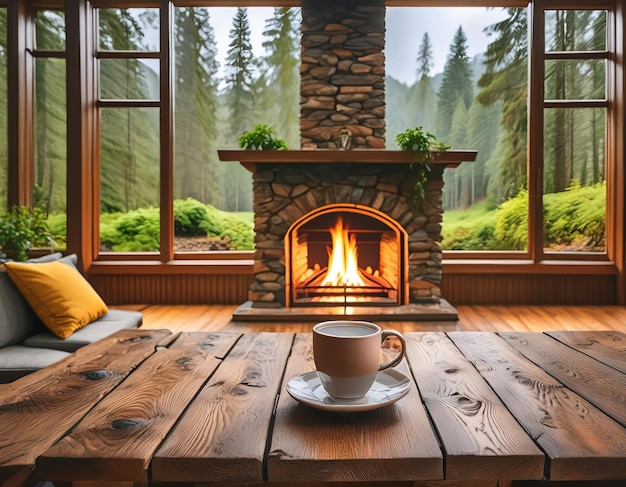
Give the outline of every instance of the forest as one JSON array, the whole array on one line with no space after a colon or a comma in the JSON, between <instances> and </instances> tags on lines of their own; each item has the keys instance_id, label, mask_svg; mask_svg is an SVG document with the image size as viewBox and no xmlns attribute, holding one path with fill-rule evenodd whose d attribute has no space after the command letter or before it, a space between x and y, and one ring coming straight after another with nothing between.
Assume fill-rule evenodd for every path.
<instances>
[{"instance_id":1,"label":"forest","mask_svg":"<svg viewBox=\"0 0 626 487\"><path fill-rule=\"evenodd\" d=\"M421 126L455 149L478 150L477 162L446 171L444 194L444 248L522 250L526 248L527 212L527 181L528 26L526 9L506 7L506 19L486 27L492 39L485 52L470 59L462 24L451 40L443 73L431 73L433 48L427 32L398 55L416 57L418 67L413 85L402 83L386 75L387 148L395 148L395 136L409 127ZM174 92L175 100L174 204L177 236L211 235L234 242L233 248L251 248L251 175L243 166L218 161L217 148L236 147L238 136L258 123L268 123L291 148L299 148L299 8L275 8L263 31L264 56L254 56L248 8L238 8L232 19L226 59L219 60L210 8L175 8L174 24L175 52ZM104 58L97 60L100 79L100 196L102 248L117 250L158 250L159 166L159 108L130 108L107 106L109 100L158 100L158 64L138 56L134 58ZM606 111L598 108L549 108L544 111L544 202L546 247L580 250L603 250L604 240ZM65 65L62 59L41 56L36 59L36 203L50 215L51 230L63 234L66 193ZM544 94L547 100L605 99L606 95L606 60L546 61ZM606 49L606 11L548 11L546 23L546 51L590 51ZM149 32L157 28L158 11L151 9L99 9L99 51L155 51ZM64 51L64 20L61 12L45 10L36 13L37 49ZM0 100L6 100L6 10L0 9ZM6 202L6 138L0 137L0 197ZM559 199L578 202L579 213L565 209ZM6 133L6 110L0 109L0 133ZM224 227L225 213L238 229L230 232Z\"/></svg>"}]
</instances>

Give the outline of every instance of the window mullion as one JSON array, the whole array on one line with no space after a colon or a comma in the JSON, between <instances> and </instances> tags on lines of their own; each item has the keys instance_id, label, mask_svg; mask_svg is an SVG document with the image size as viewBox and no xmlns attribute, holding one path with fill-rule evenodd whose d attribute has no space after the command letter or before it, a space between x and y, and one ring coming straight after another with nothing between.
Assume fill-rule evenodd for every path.
<instances>
[{"instance_id":1,"label":"window mullion","mask_svg":"<svg viewBox=\"0 0 626 487\"><path fill-rule=\"evenodd\" d=\"M174 112L173 91L173 26L173 4L168 0L160 0L159 4L160 22L160 138L160 170L161 174L160 183L160 255L163 262L174 260L174 223L173 200L173 160L174 156L173 131L173 116Z\"/></svg>"},{"instance_id":2,"label":"window mullion","mask_svg":"<svg viewBox=\"0 0 626 487\"><path fill-rule=\"evenodd\" d=\"M32 193L34 177L33 164L34 157L33 146L34 119L33 115L34 99L34 60L31 55L25 52L33 50L34 38L33 16L32 11L22 2L9 2L7 13L7 71L8 75L6 92L13 95L8 96L7 104L8 160L8 206L17 205L30 205L32 201Z\"/></svg>"},{"instance_id":3,"label":"window mullion","mask_svg":"<svg viewBox=\"0 0 626 487\"><path fill-rule=\"evenodd\" d=\"M529 209L528 220L528 248L530 256L534 263L543 260L543 179L544 167L543 156L544 134L544 78L545 10L532 4L529 8L530 15L529 24L531 26L529 48L530 59L529 72L528 144L528 205Z\"/></svg>"}]
</instances>

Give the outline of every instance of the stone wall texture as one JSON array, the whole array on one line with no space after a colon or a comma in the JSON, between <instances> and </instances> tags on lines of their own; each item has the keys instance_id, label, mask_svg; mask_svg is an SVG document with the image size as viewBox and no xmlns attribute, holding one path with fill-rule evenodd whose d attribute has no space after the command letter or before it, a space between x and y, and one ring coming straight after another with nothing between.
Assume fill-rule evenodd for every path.
<instances>
[{"instance_id":1,"label":"stone wall texture","mask_svg":"<svg viewBox=\"0 0 626 487\"><path fill-rule=\"evenodd\" d=\"M418 210L413 203L412 178L407 164L350 164L331 163L327 164L260 164L253 178L255 214L255 259L254 280L248 296L254 307L277 308L285 306L286 273L285 264L285 236L290 228L298 219L322 206L336 204L356 204L382 211L401 225L408 235L408 276L409 298L410 303L439 302L440 294L442 250L441 246L442 198L442 168L435 167L430 171L424 200Z\"/></svg>"},{"instance_id":2,"label":"stone wall texture","mask_svg":"<svg viewBox=\"0 0 626 487\"><path fill-rule=\"evenodd\" d=\"M300 123L302 148L341 148L340 137L342 130L351 133L351 148L385 148L385 60L383 52L385 33L385 10L384 1L356 2L338 0L334 2L314 1L303 2L302 10L301 71L301 114Z\"/></svg>"}]
</instances>

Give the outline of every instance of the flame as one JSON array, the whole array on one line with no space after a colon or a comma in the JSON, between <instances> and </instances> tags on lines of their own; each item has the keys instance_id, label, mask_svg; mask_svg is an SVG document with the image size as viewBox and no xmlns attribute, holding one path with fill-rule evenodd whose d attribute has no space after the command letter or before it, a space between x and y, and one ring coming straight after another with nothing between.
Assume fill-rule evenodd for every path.
<instances>
[{"instance_id":1,"label":"flame","mask_svg":"<svg viewBox=\"0 0 626 487\"><path fill-rule=\"evenodd\" d=\"M328 248L329 259L328 270L322 282L322 286L345 286L354 287L366 285L358 268L358 255L356 238L354 234L349 235L348 229L344 227L342 218L339 217L334 228L330 229L332 241L332 249Z\"/></svg>"}]
</instances>

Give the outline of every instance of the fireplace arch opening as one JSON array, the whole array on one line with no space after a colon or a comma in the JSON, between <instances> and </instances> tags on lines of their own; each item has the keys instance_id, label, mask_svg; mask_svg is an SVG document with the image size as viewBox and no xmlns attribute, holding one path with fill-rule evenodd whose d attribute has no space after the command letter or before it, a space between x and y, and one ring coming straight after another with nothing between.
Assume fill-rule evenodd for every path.
<instances>
[{"instance_id":1,"label":"fireplace arch opening","mask_svg":"<svg viewBox=\"0 0 626 487\"><path fill-rule=\"evenodd\" d=\"M344 304L355 306L393 306L408 303L407 272L408 268L407 233L398 222L376 209L362 205L334 204L315 209L295 221L285 235L286 307Z\"/></svg>"}]
</instances>

